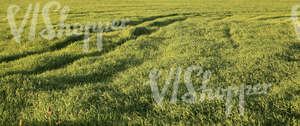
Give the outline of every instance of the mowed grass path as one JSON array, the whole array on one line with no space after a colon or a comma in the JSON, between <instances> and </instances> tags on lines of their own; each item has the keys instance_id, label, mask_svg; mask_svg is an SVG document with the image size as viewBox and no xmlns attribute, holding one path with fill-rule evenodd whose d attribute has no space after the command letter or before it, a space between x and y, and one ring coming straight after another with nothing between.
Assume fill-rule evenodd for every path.
<instances>
[{"instance_id":1,"label":"mowed grass path","mask_svg":"<svg viewBox=\"0 0 300 126\"><path fill-rule=\"evenodd\" d=\"M281 1L265 0L259 0L249 1L245 0L213 1L196 0L190 1L183 0L163 1L138 0L82 1L72 0L68 1L58 1L64 6L70 6L70 12L66 24L73 25L77 22L82 23L130 19L125 29L103 33L103 49L100 53L96 47L96 33L91 34L88 53L83 51L83 36L64 37L60 39L46 40L38 36L34 41L28 40L29 23L25 29L21 43L16 43L11 33L7 20L0 21L0 125L18 125L21 121L23 125L55 125L59 120L64 125L162 125L172 124L177 125L194 124L199 125L212 124L225 125L300 125L300 43L296 36L290 14L291 8L298 3L292 0ZM212 71L212 76L208 85L211 88L248 85L255 85L259 83L272 83L272 86L266 95L259 95L247 96L245 100L245 115L240 117L238 107L238 97L234 97L231 117L225 117L225 100L207 100L193 104L188 104L182 101L181 96L188 91L184 84L182 74L180 83L177 104L170 104L170 98L172 94L172 87L168 91L162 106L158 106L153 97L149 83L149 72L154 68L163 70L162 76L158 83L161 90L171 68L181 68L185 69L192 65L202 66L206 70ZM17 15L17 23L21 23L25 14L28 4L42 3L43 6L46 2L35 0L21 2L6 0L2 0L0 17L6 18L6 9L12 4L22 6L21 11ZM202 82L201 78L193 77L194 87L199 88ZM58 23L59 12L52 12L51 16L54 23ZM45 28L40 16L37 31ZM47 112L48 107L52 113Z\"/></svg>"}]
</instances>

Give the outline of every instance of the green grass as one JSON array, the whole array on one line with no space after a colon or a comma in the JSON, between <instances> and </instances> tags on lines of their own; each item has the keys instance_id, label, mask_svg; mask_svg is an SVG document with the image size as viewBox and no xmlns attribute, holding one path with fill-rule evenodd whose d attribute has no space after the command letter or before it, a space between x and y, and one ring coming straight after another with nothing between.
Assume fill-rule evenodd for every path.
<instances>
[{"instance_id":1,"label":"green grass","mask_svg":"<svg viewBox=\"0 0 300 126\"><path fill-rule=\"evenodd\" d=\"M91 0L87 1L75 0L58 0L62 5L70 7L70 12L65 24L73 25L77 22L82 23L130 19L129 23L125 29L103 33L103 50L98 52L96 44L96 34L92 33L88 53L83 52L83 36L73 36L46 40L38 36L34 41L28 40L29 24L27 25L20 43L16 43L11 33L6 19L0 21L0 125L18 125L21 119L23 125L56 125L56 121L61 121L61 125L170 125L183 125L187 124L206 125L300 125L300 43L295 34L292 20L290 16L291 8L299 2L292 0L279 1L271 0L173 0ZM212 71L212 76L208 86L212 88L247 85L255 85L259 83L272 83L273 85L266 95L246 96L245 116L239 116L238 105L234 103L230 118L225 116L225 100L204 101L193 104L186 104L180 98L187 90L183 82L180 81L178 101L176 105L169 102L173 90L169 89L161 107L154 100L149 83L149 72L154 68L163 70L162 77L159 81L160 89L162 88L171 68L180 67L184 69L192 65L202 66L206 70ZM21 11L17 14L18 24L22 22L25 11L30 3L34 4L39 2L43 5L48 2L40 0L17 1L13 0L2 0L0 11L1 19L6 17L8 7L13 4L21 6ZM39 15L37 31L45 28L41 15ZM53 23L58 23L59 12L51 13ZM201 87L201 78L193 78L194 87ZM49 106L52 113L46 111ZM239 98L233 98L236 103Z\"/></svg>"}]
</instances>

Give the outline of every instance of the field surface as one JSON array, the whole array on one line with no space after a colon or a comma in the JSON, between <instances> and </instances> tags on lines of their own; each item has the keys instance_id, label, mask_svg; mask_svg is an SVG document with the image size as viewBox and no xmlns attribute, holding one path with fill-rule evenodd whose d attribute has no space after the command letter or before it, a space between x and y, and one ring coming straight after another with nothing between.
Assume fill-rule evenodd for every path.
<instances>
[{"instance_id":1,"label":"field surface","mask_svg":"<svg viewBox=\"0 0 300 126\"><path fill-rule=\"evenodd\" d=\"M291 14L292 7L300 3L296 0L58 0L62 7L66 6L70 8L65 24L73 25L77 23L84 24L91 22L102 22L126 19L130 20L123 29L103 32L103 51L97 51L97 33L90 33L88 52L84 52L84 37L72 35L48 40L41 37L38 32L46 28L41 14L42 8L49 2L41 0L0 0L0 121L0 125L135 125L280 125L300 125L300 42L296 35ZM189 104L182 100L181 96L188 91L184 83L184 70L193 65L201 66L205 70L210 70L212 74L208 86L211 90L220 87L225 88L232 86L252 85L268 83L272 84L266 94L245 96L244 115L240 115L238 103L240 97L233 97L233 103L230 116L226 116L226 100L206 100ZM153 68L162 70L161 77L158 82L160 93L171 69L180 67L183 71L179 83L178 99L176 104L170 104L173 86L168 89L160 107L155 100L149 82L149 74ZM15 16L17 27L21 25L27 9L31 3L33 8L38 3L40 3L39 15L37 19L36 39L29 41L31 15L23 32L20 43L16 43L7 18L7 9L13 4L21 7ZM50 12L52 24L58 24L61 11L54 11L54 6ZM202 80L193 73L192 79L194 88L200 88Z\"/></svg>"}]
</instances>

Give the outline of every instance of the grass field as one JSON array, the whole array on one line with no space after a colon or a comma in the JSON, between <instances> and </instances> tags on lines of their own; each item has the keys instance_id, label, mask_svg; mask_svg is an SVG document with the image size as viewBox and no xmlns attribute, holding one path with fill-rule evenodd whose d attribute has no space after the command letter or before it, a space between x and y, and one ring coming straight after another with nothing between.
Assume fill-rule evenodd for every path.
<instances>
[{"instance_id":1,"label":"grass field","mask_svg":"<svg viewBox=\"0 0 300 126\"><path fill-rule=\"evenodd\" d=\"M29 40L31 18L29 19L22 35L21 42L17 43L12 34L8 20L6 20L8 6L17 5L21 7L20 11L16 14L16 21L19 27L23 19L29 4L41 3L40 12L47 1L39 0L28 0L24 1L10 0L0 0L0 97L0 125L57 125L58 121L62 125L196 125L300 125L300 40L297 39L291 14L292 7L300 3L296 0L135 0L57 0L61 5L71 7L66 23L72 25L76 23L100 22L126 19L130 20L124 29L116 30L103 33L103 50L99 52L96 45L96 33L91 33L88 53L83 51L84 38L80 36L65 36L51 40L47 40L38 35L34 40ZM179 81L178 104L170 104L172 87L168 91L161 107L155 102L149 83L149 73L154 68L163 70L162 77L158 83L161 90L171 68L180 68L185 69L192 65L197 65L212 72L211 78L208 85L211 88L247 85L255 85L259 83L271 83L272 85L266 94L262 95L245 96L245 115L240 116L237 104L239 97L234 97L232 111L228 118L225 114L225 100L207 100L190 104L183 102L180 98L187 90L183 81ZM58 23L60 12L50 11L52 24ZM39 14L36 32L46 28L43 19ZM201 78L193 77L194 87L201 87Z\"/></svg>"}]
</instances>

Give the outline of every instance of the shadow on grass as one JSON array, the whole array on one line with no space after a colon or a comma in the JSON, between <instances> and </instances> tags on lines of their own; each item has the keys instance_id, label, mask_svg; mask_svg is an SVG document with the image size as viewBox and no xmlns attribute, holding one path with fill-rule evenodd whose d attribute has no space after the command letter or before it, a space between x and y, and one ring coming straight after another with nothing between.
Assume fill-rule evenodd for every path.
<instances>
[{"instance_id":1,"label":"shadow on grass","mask_svg":"<svg viewBox=\"0 0 300 126\"><path fill-rule=\"evenodd\" d=\"M26 53L21 54L17 54L8 56L1 58L0 59L0 63L4 62L8 62L20 59L21 58L26 57L31 55L40 54L53 51L59 50L64 48L70 44L75 43L73 42L79 41L84 39L84 36L82 35L78 36L71 36L69 37L65 40L61 42L56 43L48 48L48 49L43 50L39 51L34 51Z\"/></svg>"},{"instance_id":2,"label":"shadow on grass","mask_svg":"<svg viewBox=\"0 0 300 126\"><path fill-rule=\"evenodd\" d=\"M166 15L162 15L156 16L146 17L141 19L137 21L131 21L128 23L126 24L128 25L132 25L130 26L135 25L141 24L148 21L152 21L157 19L160 18L169 17L176 16L179 14L170 14Z\"/></svg>"},{"instance_id":3,"label":"shadow on grass","mask_svg":"<svg viewBox=\"0 0 300 126\"><path fill-rule=\"evenodd\" d=\"M150 26L163 27L178 21L182 21L186 19L187 18L175 18L177 19L172 19L168 20L160 21L153 22L153 23L148 26Z\"/></svg>"},{"instance_id":4,"label":"shadow on grass","mask_svg":"<svg viewBox=\"0 0 300 126\"><path fill-rule=\"evenodd\" d=\"M270 20L274 19L287 18L291 18L291 16L276 16L274 17L265 17L257 19L258 20Z\"/></svg>"},{"instance_id":5,"label":"shadow on grass","mask_svg":"<svg viewBox=\"0 0 300 126\"><path fill-rule=\"evenodd\" d=\"M79 84L86 83L108 82L112 81L114 75L118 73L126 70L132 67L138 66L144 62L142 59L137 59L133 56L129 56L126 58L117 60L114 64L108 64L110 65L104 64L102 67L102 65L97 67L99 68L94 68L94 72L88 73L89 74L75 75L54 76L49 76L40 78L36 78L37 80L35 81L39 81L41 85L34 85L38 87L34 87L37 89L46 90L64 90L71 87L75 86ZM49 80L47 81L43 82L45 81L43 80Z\"/></svg>"},{"instance_id":6,"label":"shadow on grass","mask_svg":"<svg viewBox=\"0 0 300 126\"><path fill-rule=\"evenodd\" d=\"M152 33L155 30L150 30L144 27L137 27L130 32L132 32L130 36L126 38L121 38L118 42L111 44L113 43L107 43L101 52L96 52L77 54L79 55L67 55L61 54L61 56L55 56L57 57L53 60L48 62L42 66L36 67L35 69L31 70L24 70L10 71L0 76L7 76L15 74L21 74L25 75L38 74L48 71L62 68L82 58L89 57L100 56L104 54L108 53L113 50L119 46L120 46L126 42L132 40L134 40L143 35L147 35ZM67 46L67 43L63 43L65 44L61 44L54 46L56 47L52 49L57 49L62 48L65 46Z\"/></svg>"},{"instance_id":7,"label":"shadow on grass","mask_svg":"<svg viewBox=\"0 0 300 126\"><path fill-rule=\"evenodd\" d=\"M87 57L101 56L114 50L119 46L120 46L128 41L137 39L141 36L145 35L149 35L158 30L156 27L156 29L152 29L145 27L136 27L130 31L130 35L126 37L122 38L117 42L112 44L108 43L109 44L103 45L105 46L101 52L94 52L86 54L81 54L73 56L71 55L63 55L59 56L53 61L47 62L46 65L40 66L32 70L24 70L12 71L8 72L1 76L6 76L16 74L24 74L28 75L33 74L38 74L43 73L43 72L57 69L62 68L82 58ZM167 26L178 21L182 21L186 19L187 18L175 18L177 19L173 19L160 22L154 23L150 26L155 26L159 25L161 27ZM68 40L73 40L66 43L58 44L53 47L52 46L52 50L57 50L65 47L69 44L76 41L78 39L70 39Z\"/></svg>"},{"instance_id":8,"label":"shadow on grass","mask_svg":"<svg viewBox=\"0 0 300 126\"><path fill-rule=\"evenodd\" d=\"M20 59L21 58L26 57L31 55L40 54L48 52L50 52L62 49L66 47L74 42L79 41L84 39L84 35L79 35L81 36L73 36L69 37L65 40L61 42L59 42L55 44L44 50L38 51L34 51L21 54L16 54L8 56L7 56L0 58L0 63L4 62L8 62ZM136 25L149 21L155 20L159 18L170 17L179 15L177 14L170 14L168 15L153 16L144 18L140 19L142 20L136 21L132 21L126 24L129 25ZM163 27L164 26L176 21L170 20L172 21L165 22L161 22ZM137 36L140 36L137 34L140 34L139 31L136 32ZM141 32L141 34L146 34L142 32ZM153 33L151 32L149 33L145 33L148 34ZM136 30L141 30L142 29L138 29ZM159 22L158 23L159 25Z\"/></svg>"},{"instance_id":9,"label":"shadow on grass","mask_svg":"<svg viewBox=\"0 0 300 126\"><path fill-rule=\"evenodd\" d=\"M300 60L300 43L294 43L288 47L288 51L287 49L283 54L277 54L277 56L278 56L282 59L288 62L299 62Z\"/></svg>"}]
</instances>

